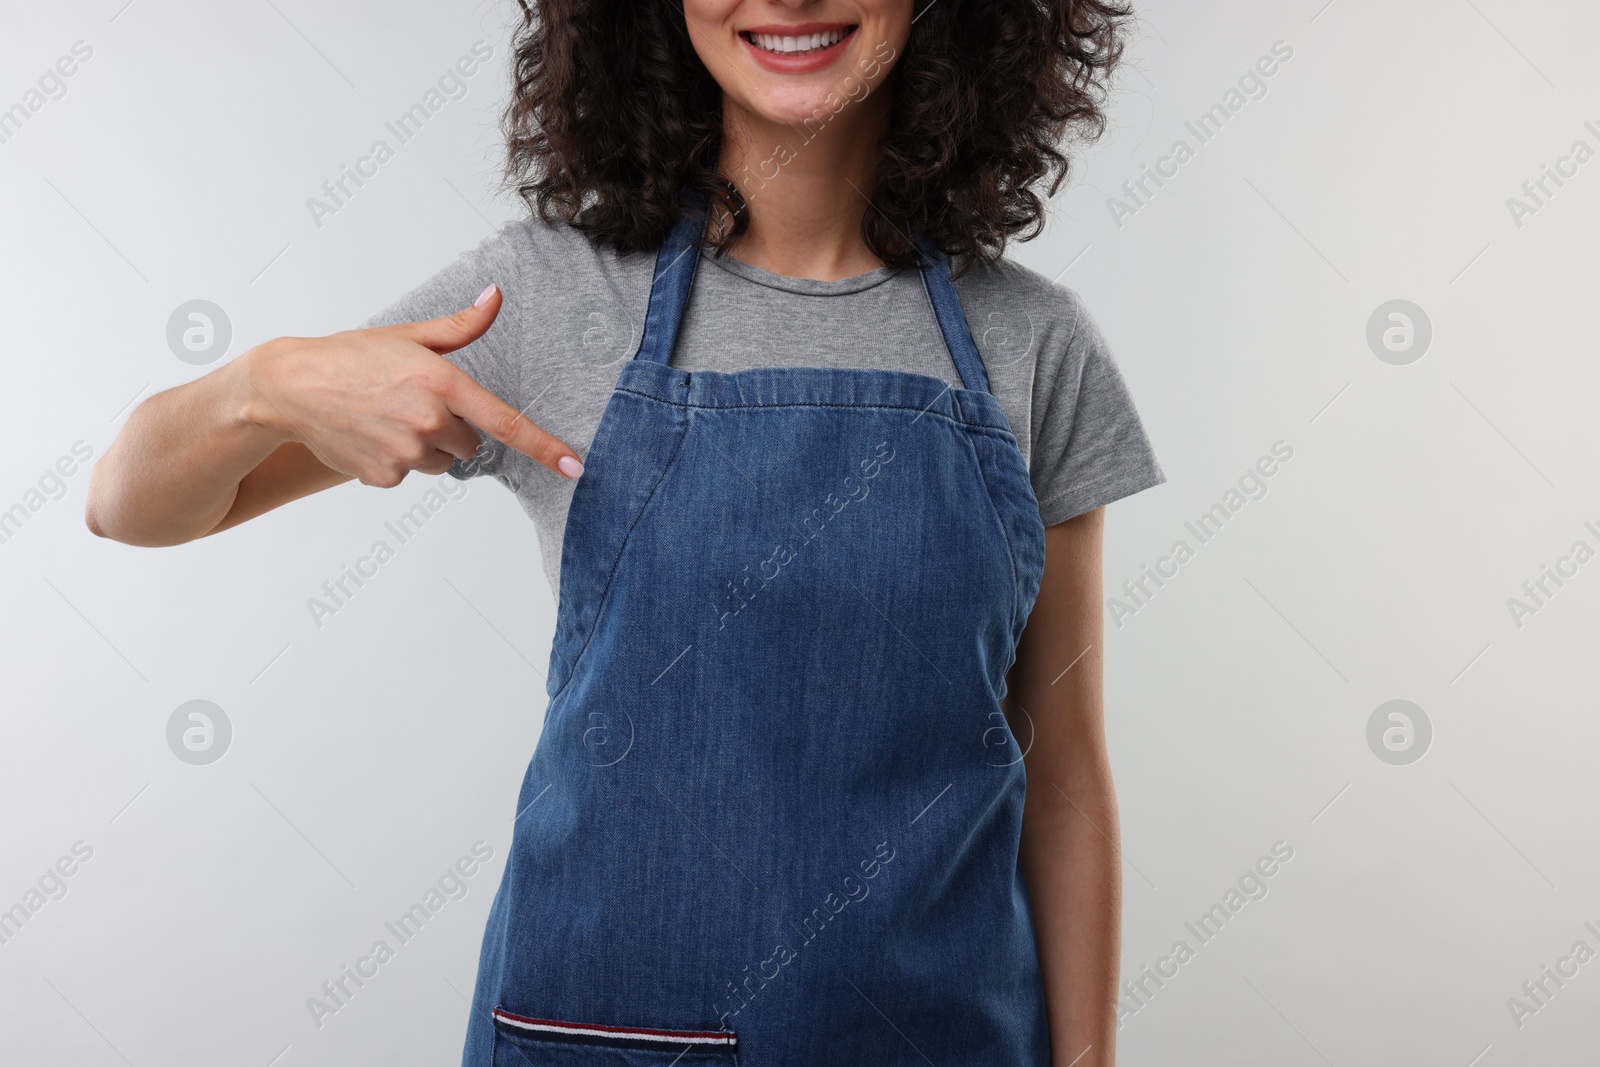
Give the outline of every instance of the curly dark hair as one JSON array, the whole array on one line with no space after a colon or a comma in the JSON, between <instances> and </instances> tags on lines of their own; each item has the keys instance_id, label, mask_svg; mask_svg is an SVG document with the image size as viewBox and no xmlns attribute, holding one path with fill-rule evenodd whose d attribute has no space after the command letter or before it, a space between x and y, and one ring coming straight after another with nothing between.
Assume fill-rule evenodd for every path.
<instances>
[{"instance_id":1,"label":"curly dark hair","mask_svg":"<svg viewBox=\"0 0 1600 1067\"><path fill-rule=\"evenodd\" d=\"M1009 237L1030 240L1042 229L1046 204L1034 187L1048 180L1048 196L1058 191L1069 170L1065 141L1092 141L1105 132L1104 100L1132 12L1126 4L1096 0L933 0L920 10L889 81L891 118L861 234L870 250L888 265L913 266L918 258L907 229L918 226L962 274L974 262L998 259ZM748 226L747 204L718 167L723 132L720 89L693 49L680 3L668 0L519 0L524 18L514 37L513 92L504 116L507 151L506 183L545 221L561 219L622 253L658 248L678 215L686 188L722 205L734 222L708 241L720 255Z\"/></svg>"}]
</instances>

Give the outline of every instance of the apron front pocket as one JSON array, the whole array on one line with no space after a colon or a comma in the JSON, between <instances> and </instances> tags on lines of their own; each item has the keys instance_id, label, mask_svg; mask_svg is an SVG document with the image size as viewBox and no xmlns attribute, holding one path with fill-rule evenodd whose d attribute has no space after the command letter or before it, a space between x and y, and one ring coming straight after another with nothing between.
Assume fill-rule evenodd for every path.
<instances>
[{"instance_id":1,"label":"apron front pocket","mask_svg":"<svg viewBox=\"0 0 1600 1067\"><path fill-rule=\"evenodd\" d=\"M493 1012L495 1035L492 1067L686 1067L738 1067L736 1032L635 1027L547 1019L517 1014L496 1007Z\"/></svg>"}]
</instances>

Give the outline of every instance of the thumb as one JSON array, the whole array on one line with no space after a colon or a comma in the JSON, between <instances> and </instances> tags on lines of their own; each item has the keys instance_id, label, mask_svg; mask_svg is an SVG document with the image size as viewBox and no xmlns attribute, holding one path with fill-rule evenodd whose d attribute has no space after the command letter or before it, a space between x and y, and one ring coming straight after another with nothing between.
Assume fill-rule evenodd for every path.
<instances>
[{"instance_id":1,"label":"thumb","mask_svg":"<svg viewBox=\"0 0 1600 1067\"><path fill-rule=\"evenodd\" d=\"M396 325L393 329L410 340L441 354L454 351L471 343L486 333L495 320L502 305L502 295L497 285L491 284L480 295L472 306L439 318Z\"/></svg>"}]
</instances>

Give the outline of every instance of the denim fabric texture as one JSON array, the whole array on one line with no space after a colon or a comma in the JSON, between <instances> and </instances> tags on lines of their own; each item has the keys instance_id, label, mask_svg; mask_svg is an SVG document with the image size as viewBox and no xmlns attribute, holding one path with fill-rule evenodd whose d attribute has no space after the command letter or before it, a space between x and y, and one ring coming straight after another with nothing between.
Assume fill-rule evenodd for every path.
<instances>
[{"instance_id":1,"label":"denim fabric texture","mask_svg":"<svg viewBox=\"0 0 1600 1067\"><path fill-rule=\"evenodd\" d=\"M942 255L924 244L923 281L964 388L908 371L792 367L692 373L671 366L672 349L692 290L705 206L693 204L660 250L640 350L620 371L573 496L565 533L545 724L521 789L510 850L485 933L463 1063L468 1067L637 1065L1049 1067L1048 1035L1029 897L1017 862L1025 785L1022 750L1000 711L1006 676L1040 585L1045 531L1023 456L989 384Z\"/></svg>"}]
</instances>

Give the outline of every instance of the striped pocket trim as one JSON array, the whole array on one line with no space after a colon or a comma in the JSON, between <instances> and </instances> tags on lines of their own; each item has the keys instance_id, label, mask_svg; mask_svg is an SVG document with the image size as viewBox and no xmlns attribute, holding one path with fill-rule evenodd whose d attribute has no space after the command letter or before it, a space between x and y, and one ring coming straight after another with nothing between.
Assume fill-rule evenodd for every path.
<instances>
[{"instance_id":1,"label":"striped pocket trim","mask_svg":"<svg viewBox=\"0 0 1600 1067\"><path fill-rule=\"evenodd\" d=\"M733 1031L699 1031L622 1027L599 1024L585 1024L521 1016L497 1008L492 1011L495 1021L520 1031L536 1034L543 1038L581 1044L676 1050L697 1045L731 1048L737 1047L737 1034Z\"/></svg>"}]
</instances>

